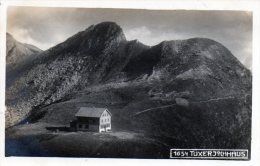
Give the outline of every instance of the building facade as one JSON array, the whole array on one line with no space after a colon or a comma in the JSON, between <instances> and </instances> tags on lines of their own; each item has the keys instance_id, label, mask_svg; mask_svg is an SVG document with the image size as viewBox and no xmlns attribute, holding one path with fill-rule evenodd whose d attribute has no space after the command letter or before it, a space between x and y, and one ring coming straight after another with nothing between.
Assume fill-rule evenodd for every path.
<instances>
[{"instance_id":1,"label":"building facade","mask_svg":"<svg viewBox=\"0 0 260 166\"><path fill-rule=\"evenodd\" d=\"M111 131L112 128L111 123L111 119L112 115L108 110L107 108L103 108L87 107L81 107L77 113L75 115L76 119L73 121L71 121L70 126L71 128L77 131L87 131L102 132L106 132Z\"/></svg>"}]
</instances>

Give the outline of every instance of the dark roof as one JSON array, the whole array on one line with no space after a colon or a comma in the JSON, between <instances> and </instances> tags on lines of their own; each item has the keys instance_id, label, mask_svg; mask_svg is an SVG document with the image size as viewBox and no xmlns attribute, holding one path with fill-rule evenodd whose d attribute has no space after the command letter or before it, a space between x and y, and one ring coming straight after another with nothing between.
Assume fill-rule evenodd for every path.
<instances>
[{"instance_id":1,"label":"dark roof","mask_svg":"<svg viewBox=\"0 0 260 166\"><path fill-rule=\"evenodd\" d=\"M112 114L106 109L108 108L103 108L87 107L81 107L77 113L74 115L77 117L95 117L99 118L104 111L107 110L109 112L110 116Z\"/></svg>"}]
</instances>

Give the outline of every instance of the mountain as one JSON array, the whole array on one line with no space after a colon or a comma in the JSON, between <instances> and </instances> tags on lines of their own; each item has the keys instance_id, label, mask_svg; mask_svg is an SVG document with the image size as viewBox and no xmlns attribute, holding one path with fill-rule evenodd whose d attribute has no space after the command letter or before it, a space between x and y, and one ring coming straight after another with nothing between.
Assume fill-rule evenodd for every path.
<instances>
[{"instance_id":1,"label":"mountain","mask_svg":"<svg viewBox=\"0 0 260 166\"><path fill-rule=\"evenodd\" d=\"M7 122L7 126L15 124L22 119L33 109L43 105L47 105L62 99L77 89L83 89L89 85L101 82L108 78L110 75L114 75L124 67L124 61L127 61L126 56L124 52L127 46L130 47L134 47L135 42L131 42L128 44L123 33L121 28L114 23L102 23L95 26L91 26L86 30L75 35L68 39L64 42L39 54L37 58L31 63L24 66L19 72L24 74L19 79L10 84L10 88L7 91L7 105L10 101L12 104L9 114L12 118ZM12 112L14 104L16 109Z\"/></svg>"},{"instance_id":2,"label":"mountain","mask_svg":"<svg viewBox=\"0 0 260 166\"><path fill-rule=\"evenodd\" d=\"M6 34L6 70L9 75L9 76L7 79L7 84L14 78L18 76L16 75L20 75L16 72L26 63L30 63L33 59L35 59L40 52L42 52L43 51L35 46L17 41L11 34L7 33Z\"/></svg>"},{"instance_id":3,"label":"mountain","mask_svg":"<svg viewBox=\"0 0 260 166\"><path fill-rule=\"evenodd\" d=\"M7 68L14 68L20 63L24 61L28 61L28 59L32 58L32 56L38 53L42 52L42 50L41 50L35 46L29 44L18 42L18 41L14 39L12 35L8 33L6 33L6 51L7 55L6 56L6 60Z\"/></svg>"},{"instance_id":4,"label":"mountain","mask_svg":"<svg viewBox=\"0 0 260 166\"><path fill-rule=\"evenodd\" d=\"M6 103L7 107L6 120L6 127L13 129L27 122L32 125L40 126L57 125L68 125L79 108L83 106L107 107L113 115L112 121L113 131L129 131L142 133L157 140L170 147L187 148L250 148L251 128L251 72L247 69L234 57L230 51L221 44L213 40L204 38L194 38L183 40L164 41L154 46L147 46L136 40L127 41L122 29L114 22L104 22L99 24L91 26L84 31L78 33L58 45L40 53L32 62L25 65L18 71L22 74L14 81L10 81L6 93ZM69 153L63 152L63 156ZM54 145L61 148L58 144Z\"/></svg>"}]
</instances>

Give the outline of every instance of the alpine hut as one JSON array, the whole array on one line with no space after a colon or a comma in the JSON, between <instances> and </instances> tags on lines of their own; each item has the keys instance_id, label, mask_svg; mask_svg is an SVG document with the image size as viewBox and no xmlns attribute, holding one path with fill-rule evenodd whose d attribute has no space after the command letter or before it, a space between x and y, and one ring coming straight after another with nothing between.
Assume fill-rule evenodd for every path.
<instances>
[{"instance_id":1,"label":"alpine hut","mask_svg":"<svg viewBox=\"0 0 260 166\"><path fill-rule=\"evenodd\" d=\"M87 131L106 132L111 131L111 119L112 115L108 110L107 108L86 107L81 107L75 115L76 119L75 120L70 122L70 127L76 130L77 131Z\"/></svg>"}]
</instances>

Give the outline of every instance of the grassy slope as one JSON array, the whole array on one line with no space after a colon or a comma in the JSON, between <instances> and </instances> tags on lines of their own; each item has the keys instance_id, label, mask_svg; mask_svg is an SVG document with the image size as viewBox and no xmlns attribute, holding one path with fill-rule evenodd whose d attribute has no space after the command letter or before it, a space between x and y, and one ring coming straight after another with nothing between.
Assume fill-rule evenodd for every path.
<instances>
[{"instance_id":1,"label":"grassy slope","mask_svg":"<svg viewBox=\"0 0 260 166\"><path fill-rule=\"evenodd\" d=\"M125 158L129 157L132 158L167 158L169 146L151 137L147 137L142 133L127 131L114 131L110 133L77 132L59 132L57 133L49 131L45 129L46 124L42 123L37 123L33 124L30 124L18 126L8 130L6 134L11 136L6 138L6 155L8 156L12 155L17 156L48 156L71 157L92 157Z\"/></svg>"},{"instance_id":2,"label":"grassy slope","mask_svg":"<svg viewBox=\"0 0 260 166\"><path fill-rule=\"evenodd\" d=\"M39 147L31 145L37 149L43 146L48 151L48 155L59 156L96 157L117 157L158 158L168 158L168 152L170 148L250 148L250 109L250 96L226 96L204 100L188 98L192 96L188 91L182 92L173 92L174 95L166 97L159 93L158 86L156 91L151 91L155 86L156 82L148 82L144 80L134 81L133 82L113 83L98 85L90 87L85 90L75 94L67 101L62 102L50 105L39 110L31 120L37 128L36 136L33 136L34 141L38 142ZM93 133L63 133L55 134L45 129L45 127L52 126L68 125L69 121L73 119L76 111L83 106L108 107L112 114L112 127L113 133L106 135L96 135ZM31 138L32 133L30 127L25 125L22 130L19 126L15 129L19 140L21 141L25 138ZM177 97L184 97L188 104L184 105L175 102ZM113 136L113 134L124 135L132 139L121 139L120 136ZM7 132L7 137L16 135L11 132ZM111 149L116 149L113 153L111 153ZM19 138L23 134L23 139Z\"/></svg>"}]
</instances>

